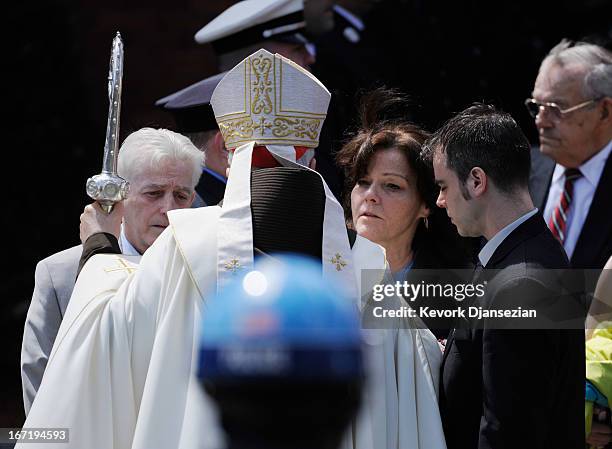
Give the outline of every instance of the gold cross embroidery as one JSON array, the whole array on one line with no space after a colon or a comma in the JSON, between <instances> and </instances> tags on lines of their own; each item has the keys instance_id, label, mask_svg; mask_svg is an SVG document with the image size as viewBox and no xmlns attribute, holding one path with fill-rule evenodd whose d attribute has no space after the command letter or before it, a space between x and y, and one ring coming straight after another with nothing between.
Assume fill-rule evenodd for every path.
<instances>
[{"instance_id":1,"label":"gold cross embroidery","mask_svg":"<svg viewBox=\"0 0 612 449\"><path fill-rule=\"evenodd\" d=\"M331 263L336 265L336 269L337 271L341 271L347 264L342 258L341 254L340 253L336 253L334 257L331 258Z\"/></svg>"},{"instance_id":2,"label":"gold cross embroidery","mask_svg":"<svg viewBox=\"0 0 612 449\"><path fill-rule=\"evenodd\" d=\"M239 260L240 259L234 258L225 264L225 269L234 273L239 269L241 268L241 266Z\"/></svg>"},{"instance_id":3,"label":"gold cross embroidery","mask_svg":"<svg viewBox=\"0 0 612 449\"><path fill-rule=\"evenodd\" d=\"M123 259L119 258L115 259L117 260L120 266L119 267L106 269L104 271L108 273L110 272L121 271L125 271L129 274L130 274L135 271L136 271L136 268L129 266Z\"/></svg>"}]
</instances>

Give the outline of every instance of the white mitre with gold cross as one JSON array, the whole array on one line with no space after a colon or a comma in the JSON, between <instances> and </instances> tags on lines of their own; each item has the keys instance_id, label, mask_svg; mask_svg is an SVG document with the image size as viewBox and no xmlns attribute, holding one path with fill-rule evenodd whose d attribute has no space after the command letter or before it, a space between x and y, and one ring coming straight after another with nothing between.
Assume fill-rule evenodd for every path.
<instances>
[{"instance_id":1,"label":"white mitre with gold cross","mask_svg":"<svg viewBox=\"0 0 612 449\"><path fill-rule=\"evenodd\" d=\"M225 141L227 148L235 148L249 142L254 142L258 145L278 145L299 146L314 148L318 146L321 129L326 116L331 95L324 85L313 75L292 61L278 54L272 54L262 49L245 58L237 65L220 81L212 95L211 102L217 122Z\"/></svg>"},{"instance_id":2,"label":"white mitre with gold cross","mask_svg":"<svg viewBox=\"0 0 612 449\"><path fill-rule=\"evenodd\" d=\"M310 170L307 166L314 154L330 100L330 92L313 75L288 59L261 49L244 59L221 80L212 95L211 102L218 124L231 155L231 166L219 221L217 247L217 284L220 289L241 270L253 268L253 227L250 204L251 200L250 172L253 166L290 166ZM323 223L322 254L323 276L332 278L346 286L349 294L358 295L352 255L345 224L343 210L321 177L326 197Z\"/></svg>"}]
</instances>

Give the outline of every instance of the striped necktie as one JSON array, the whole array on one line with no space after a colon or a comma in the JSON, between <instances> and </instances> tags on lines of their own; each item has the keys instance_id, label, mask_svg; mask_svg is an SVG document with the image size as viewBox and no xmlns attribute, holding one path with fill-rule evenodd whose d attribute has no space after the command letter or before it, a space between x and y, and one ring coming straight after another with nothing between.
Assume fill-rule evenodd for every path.
<instances>
[{"instance_id":1,"label":"striped necktie","mask_svg":"<svg viewBox=\"0 0 612 449\"><path fill-rule=\"evenodd\" d=\"M579 169L573 168L565 169L565 181L563 190L561 193L559 201L554 209L548 225L553 235L563 244L566 238L567 220L568 211L571 205L573 193L573 186L576 179L580 178L582 174Z\"/></svg>"}]
</instances>

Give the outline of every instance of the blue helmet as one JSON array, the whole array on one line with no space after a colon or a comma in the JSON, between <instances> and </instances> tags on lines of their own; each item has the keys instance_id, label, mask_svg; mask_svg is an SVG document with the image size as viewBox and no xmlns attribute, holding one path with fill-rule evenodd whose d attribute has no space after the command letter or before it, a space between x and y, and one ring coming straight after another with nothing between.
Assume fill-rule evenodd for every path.
<instances>
[{"instance_id":1,"label":"blue helmet","mask_svg":"<svg viewBox=\"0 0 612 449\"><path fill-rule=\"evenodd\" d=\"M338 286L323 280L321 263L301 256L282 255L258 264L257 269L244 274L208 303L203 315L198 377L205 382L216 382L267 379L281 379L295 381L359 381L363 376L363 364L361 348L361 333L356 306Z\"/></svg>"}]
</instances>

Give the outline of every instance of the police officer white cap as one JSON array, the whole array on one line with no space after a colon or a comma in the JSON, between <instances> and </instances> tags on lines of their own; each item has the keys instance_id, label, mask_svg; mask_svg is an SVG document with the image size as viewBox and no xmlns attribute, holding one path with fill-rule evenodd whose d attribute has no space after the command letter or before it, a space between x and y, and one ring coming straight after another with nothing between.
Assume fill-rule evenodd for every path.
<instances>
[{"instance_id":1,"label":"police officer white cap","mask_svg":"<svg viewBox=\"0 0 612 449\"><path fill-rule=\"evenodd\" d=\"M233 5L224 11L195 34L195 41L201 44L211 43L219 55L267 39L300 43L308 42L299 32L304 30L305 24L303 13L304 0L243 0Z\"/></svg>"}]
</instances>

